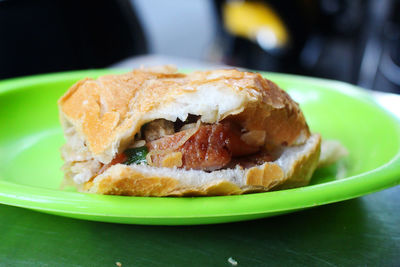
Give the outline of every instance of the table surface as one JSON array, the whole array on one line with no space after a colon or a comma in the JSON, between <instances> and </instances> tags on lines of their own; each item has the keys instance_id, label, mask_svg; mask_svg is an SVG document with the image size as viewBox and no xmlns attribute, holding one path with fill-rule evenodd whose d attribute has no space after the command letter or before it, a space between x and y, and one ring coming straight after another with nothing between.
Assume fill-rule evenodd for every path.
<instances>
[{"instance_id":1,"label":"table surface","mask_svg":"<svg viewBox=\"0 0 400 267\"><path fill-rule=\"evenodd\" d=\"M238 266L362 266L400 266L400 186L392 188L356 199L314 208L290 214L258 220L236 223L196 226L149 226L103 223L79 220L50 215L15 207L0 205L0 266L116 266L116 262L120 262L124 266L233 266L227 261L231 257L238 262Z\"/></svg>"},{"instance_id":2,"label":"table surface","mask_svg":"<svg viewBox=\"0 0 400 267\"><path fill-rule=\"evenodd\" d=\"M196 226L148 226L105 223L79 220L56 216L10 206L0 205L0 266L117 266L117 262L125 266L233 266L236 261L238 266L363 266L400 266L400 185L386 190L355 199L270 218L236 223ZM380 104L385 105L398 96L381 95L377 92L374 96ZM399 105L393 103L388 107L395 114L399 114Z\"/></svg>"}]
</instances>

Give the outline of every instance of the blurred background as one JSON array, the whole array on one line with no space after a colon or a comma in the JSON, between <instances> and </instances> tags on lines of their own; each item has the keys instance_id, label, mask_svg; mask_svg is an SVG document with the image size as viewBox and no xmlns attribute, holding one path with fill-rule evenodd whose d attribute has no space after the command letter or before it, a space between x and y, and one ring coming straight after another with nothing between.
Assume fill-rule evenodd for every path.
<instances>
[{"instance_id":1,"label":"blurred background","mask_svg":"<svg viewBox=\"0 0 400 267\"><path fill-rule=\"evenodd\" d=\"M400 0L295 0L291 1L243 0L106 0L91 1L63 0L56 1L44 0L0 0L0 79L43 73L90 68L147 66L169 63L176 64L182 68L213 68L227 65L259 70L289 73L340 80L359 85L374 90L400 93Z\"/></svg>"}]
</instances>

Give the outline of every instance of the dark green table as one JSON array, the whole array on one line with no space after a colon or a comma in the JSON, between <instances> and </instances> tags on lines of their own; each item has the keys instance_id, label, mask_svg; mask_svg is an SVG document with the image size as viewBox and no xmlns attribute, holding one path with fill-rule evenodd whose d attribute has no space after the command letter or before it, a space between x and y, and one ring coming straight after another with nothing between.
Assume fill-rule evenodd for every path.
<instances>
[{"instance_id":1,"label":"dark green table","mask_svg":"<svg viewBox=\"0 0 400 267\"><path fill-rule=\"evenodd\" d=\"M104 223L78 220L50 215L15 207L0 205L0 266L116 266L116 262L120 262L124 266L232 266L228 261L229 256L238 262L238 266L400 266L400 185L393 188L356 199L315 208L295 213L259 220L237 223L197 226L147 226Z\"/></svg>"}]
</instances>

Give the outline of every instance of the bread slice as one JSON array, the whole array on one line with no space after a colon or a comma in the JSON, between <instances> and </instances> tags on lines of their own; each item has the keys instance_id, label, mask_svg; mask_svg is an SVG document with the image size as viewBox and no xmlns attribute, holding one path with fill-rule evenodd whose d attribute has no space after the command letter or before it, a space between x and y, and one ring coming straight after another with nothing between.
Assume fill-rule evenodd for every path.
<instances>
[{"instance_id":1,"label":"bread slice","mask_svg":"<svg viewBox=\"0 0 400 267\"><path fill-rule=\"evenodd\" d=\"M62 147L62 156L65 161L63 168L66 180L83 192L106 194L149 196L226 195L238 194L307 185L319 161L321 138L318 134L311 135L304 117L297 103L292 100L289 95L272 82L263 78L260 74L235 70L223 70L194 72L190 74L177 73L173 67L165 66L158 69L147 69L135 70L126 74L102 76L96 80L85 79L74 84L59 101L60 117L67 143ZM96 175L102 166L111 162L116 155L122 152L130 145L143 125L157 119L165 119L171 121L184 120L191 114L199 116L203 123L217 123L225 119L233 121L248 131L265 131L266 137L265 148L283 147L279 159L246 169L239 167L208 172L197 170L189 170L141 165L115 164L99 175Z\"/></svg>"}]
</instances>

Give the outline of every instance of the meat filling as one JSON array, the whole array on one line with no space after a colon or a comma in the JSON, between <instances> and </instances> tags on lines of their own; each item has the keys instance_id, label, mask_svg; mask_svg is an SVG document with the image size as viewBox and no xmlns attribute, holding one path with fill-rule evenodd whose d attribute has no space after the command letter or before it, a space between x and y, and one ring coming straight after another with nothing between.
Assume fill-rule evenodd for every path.
<instances>
[{"instance_id":1,"label":"meat filling","mask_svg":"<svg viewBox=\"0 0 400 267\"><path fill-rule=\"evenodd\" d=\"M180 139L185 137L187 130L179 132L173 135L167 136L147 143L147 147L150 152L154 150L173 152L180 152L182 155L182 168L189 169L193 169L211 171L223 168L230 162L232 157L249 155L257 152L259 148L247 144L240 139L240 132L229 122L207 125L202 125L185 143L178 147L175 147L175 144L179 143ZM162 166L163 153L152 156L152 161L155 166Z\"/></svg>"},{"instance_id":2,"label":"meat filling","mask_svg":"<svg viewBox=\"0 0 400 267\"><path fill-rule=\"evenodd\" d=\"M179 125L181 131L174 132L172 123L161 120L157 120L152 123L144 127L144 136L145 140L136 141L134 145L140 142L146 146L141 146L148 151L147 158L147 163L152 166L161 167L165 167L165 160L172 155L179 157L172 166L179 168L212 171L224 168L233 168L238 165L245 168L255 166L274 159L272 155L264 150L264 140L265 134L256 133L243 133L242 129L232 122L228 121L223 121L219 123L198 125L194 123ZM102 167L98 174L103 172L112 165L120 163L129 164L127 151L117 155L112 162ZM248 138L252 136L258 137L256 141L249 144Z\"/></svg>"}]
</instances>

